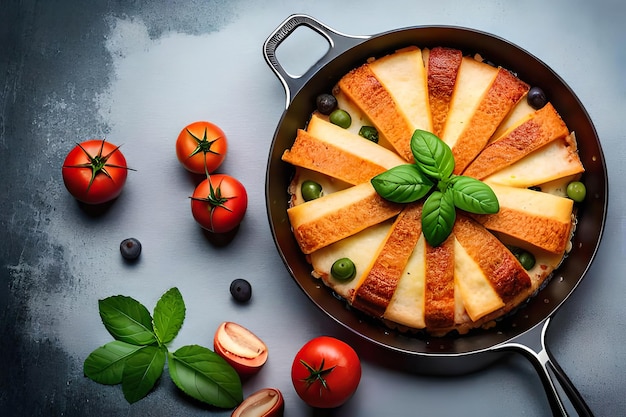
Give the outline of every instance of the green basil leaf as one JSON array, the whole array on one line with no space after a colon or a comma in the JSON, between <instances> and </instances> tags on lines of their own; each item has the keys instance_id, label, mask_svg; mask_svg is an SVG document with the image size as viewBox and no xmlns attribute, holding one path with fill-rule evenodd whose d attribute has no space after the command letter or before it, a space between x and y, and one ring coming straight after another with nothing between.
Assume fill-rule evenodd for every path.
<instances>
[{"instance_id":1,"label":"green basil leaf","mask_svg":"<svg viewBox=\"0 0 626 417\"><path fill-rule=\"evenodd\" d=\"M92 352L85 360L83 367L84 375L98 383L112 385L121 383L125 360L143 347L119 341L114 341L102 346Z\"/></svg>"},{"instance_id":2,"label":"green basil leaf","mask_svg":"<svg viewBox=\"0 0 626 417\"><path fill-rule=\"evenodd\" d=\"M499 202L494 192L488 185L483 182L473 178L465 176L456 176L451 181L451 191L455 206L460 209L469 212L477 214L493 214L499 212Z\"/></svg>"},{"instance_id":3,"label":"green basil leaf","mask_svg":"<svg viewBox=\"0 0 626 417\"><path fill-rule=\"evenodd\" d=\"M432 178L439 180L447 178L451 175L454 169L454 158L451 150L445 142L430 132L417 129L412 136L410 144L414 158L420 169L427 175Z\"/></svg>"},{"instance_id":4,"label":"green basil leaf","mask_svg":"<svg viewBox=\"0 0 626 417\"><path fill-rule=\"evenodd\" d=\"M432 187L433 183L430 179L425 176L415 164L404 164L392 168L372 178L371 183L374 188L380 196L390 201L398 203L407 203L416 201L425 196Z\"/></svg>"},{"instance_id":5,"label":"green basil leaf","mask_svg":"<svg viewBox=\"0 0 626 417\"><path fill-rule=\"evenodd\" d=\"M143 398L150 392L161 375L165 365L167 349L165 347L153 346L145 346L127 359L123 370L122 389L124 396L129 403L133 403Z\"/></svg>"},{"instance_id":6,"label":"green basil leaf","mask_svg":"<svg viewBox=\"0 0 626 417\"><path fill-rule=\"evenodd\" d=\"M427 242L434 247L438 246L445 241L450 234L454 225L456 217L456 212L452 197L450 193L443 193L439 191L435 191L425 200L422 211L422 229Z\"/></svg>"},{"instance_id":7,"label":"green basil leaf","mask_svg":"<svg viewBox=\"0 0 626 417\"><path fill-rule=\"evenodd\" d=\"M149 345L156 342L156 337L153 330L152 318L149 312L142 304L130 297L118 295L99 300L99 310L101 318L106 328L113 337L118 340L137 345Z\"/></svg>"},{"instance_id":8,"label":"green basil leaf","mask_svg":"<svg viewBox=\"0 0 626 417\"><path fill-rule=\"evenodd\" d=\"M179 388L188 395L198 400L217 407L226 408L234 408L243 401L243 394L241 381L235 370L222 358L214 352L204 347L196 345L182 347L173 353L169 353L169 372L172 379Z\"/></svg>"},{"instance_id":9,"label":"green basil leaf","mask_svg":"<svg viewBox=\"0 0 626 417\"><path fill-rule=\"evenodd\" d=\"M176 336L182 326L185 316L186 310L183 298L179 290L175 286L165 293L156 304L154 311L154 331L161 344L166 344L172 341Z\"/></svg>"}]
</instances>

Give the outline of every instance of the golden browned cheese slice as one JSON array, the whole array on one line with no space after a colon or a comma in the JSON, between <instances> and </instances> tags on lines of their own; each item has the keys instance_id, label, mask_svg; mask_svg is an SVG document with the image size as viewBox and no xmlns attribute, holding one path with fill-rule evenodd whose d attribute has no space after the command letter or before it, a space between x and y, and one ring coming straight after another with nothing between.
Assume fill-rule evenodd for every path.
<instances>
[{"instance_id":1,"label":"golden browned cheese slice","mask_svg":"<svg viewBox=\"0 0 626 417\"><path fill-rule=\"evenodd\" d=\"M552 105L549 103L541 109L536 111L529 119L486 147L467 168L462 174L481 180L494 173L513 164L536 150L555 140L565 138L569 133L567 127Z\"/></svg>"},{"instance_id":2,"label":"golden browned cheese slice","mask_svg":"<svg viewBox=\"0 0 626 417\"><path fill-rule=\"evenodd\" d=\"M525 188L541 185L558 179L577 175L585 171L579 156L575 136L573 134L551 142L547 145L531 153L515 163L486 177L483 181L499 184Z\"/></svg>"},{"instance_id":3,"label":"golden browned cheese slice","mask_svg":"<svg viewBox=\"0 0 626 417\"><path fill-rule=\"evenodd\" d=\"M374 176L391 168L406 162L396 154L374 143L316 116L312 116L307 131L298 130L296 139L292 147L284 152L282 158L285 162L329 175L337 179L354 185L368 181Z\"/></svg>"},{"instance_id":4,"label":"golden browned cheese slice","mask_svg":"<svg viewBox=\"0 0 626 417\"><path fill-rule=\"evenodd\" d=\"M454 257L454 237L450 236L439 247L433 247L426 243L426 254L425 303L425 311L424 318L426 326L433 329L449 328L453 326L455 321L455 292L454 269L455 262Z\"/></svg>"},{"instance_id":5,"label":"golden browned cheese slice","mask_svg":"<svg viewBox=\"0 0 626 417\"><path fill-rule=\"evenodd\" d=\"M377 78L392 97L397 106L411 126L413 130L419 129L429 131L433 130L428 94L426 74L421 49L413 46L399 50L394 53L372 61L368 65Z\"/></svg>"},{"instance_id":6,"label":"golden browned cheese slice","mask_svg":"<svg viewBox=\"0 0 626 417\"><path fill-rule=\"evenodd\" d=\"M407 161L412 161L413 157L410 147L410 142L414 129L398 107L390 94L376 77L367 63L347 73L340 79L338 86L343 94L356 104L398 153L402 157Z\"/></svg>"},{"instance_id":7,"label":"golden browned cheese slice","mask_svg":"<svg viewBox=\"0 0 626 417\"><path fill-rule=\"evenodd\" d=\"M511 301L521 293L531 288L531 281L528 274L509 250L494 236L478 223L465 216L458 216L454 226L453 233L459 243L467 253L478 265L497 294L505 303ZM481 297L480 292L475 291L466 298Z\"/></svg>"},{"instance_id":8,"label":"golden browned cheese slice","mask_svg":"<svg viewBox=\"0 0 626 417\"><path fill-rule=\"evenodd\" d=\"M462 52L456 49L440 47L436 47L429 51L427 69L427 80L433 127L432 133L441 138L447 117L458 72L462 58Z\"/></svg>"},{"instance_id":9,"label":"golden browned cheese slice","mask_svg":"<svg viewBox=\"0 0 626 417\"><path fill-rule=\"evenodd\" d=\"M400 279L411 255L421 235L421 203L406 206L398 216L381 250L378 254L369 270L358 287L351 302L354 307L376 317L381 317L387 308L395 292Z\"/></svg>"},{"instance_id":10,"label":"golden browned cheese slice","mask_svg":"<svg viewBox=\"0 0 626 417\"><path fill-rule=\"evenodd\" d=\"M402 205L389 202L378 195L370 183L367 182L291 207L287 211L294 235L303 253L307 254L359 232L368 227L389 219L401 211Z\"/></svg>"},{"instance_id":11,"label":"golden browned cheese slice","mask_svg":"<svg viewBox=\"0 0 626 417\"><path fill-rule=\"evenodd\" d=\"M500 68L494 80L480 101L475 111L467 121L466 125L457 138L452 148L455 161L455 173L460 174L483 149L498 126L520 99L525 95L529 88L527 84L521 81L507 70Z\"/></svg>"},{"instance_id":12,"label":"golden browned cheese slice","mask_svg":"<svg viewBox=\"0 0 626 417\"><path fill-rule=\"evenodd\" d=\"M574 202L570 199L528 189L523 189L494 184L489 184L496 195L500 206L499 212L495 214L473 216L476 220L488 229L526 242L531 245L555 254L563 254L569 241L572 224L571 216Z\"/></svg>"}]
</instances>

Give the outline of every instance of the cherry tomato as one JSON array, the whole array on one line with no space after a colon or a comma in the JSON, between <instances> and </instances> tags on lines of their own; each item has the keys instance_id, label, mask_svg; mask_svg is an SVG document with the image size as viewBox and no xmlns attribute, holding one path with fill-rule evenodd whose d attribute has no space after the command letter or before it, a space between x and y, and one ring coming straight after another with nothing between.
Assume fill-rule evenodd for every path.
<instances>
[{"instance_id":1,"label":"cherry tomato","mask_svg":"<svg viewBox=\"0 0 626 417\"><path fill-rule=\"evenodd\" d=\"M335 338L324 336L313 339L306 343L296 355L292 364L291 377L293 385L297 393L304 402L313 407L320 408L333 408L342 405L351 397L358 387L361 376L361 364L356 352L346 343Z\"/></svg>"},{"instance_id":2,"label":"cherry tomato","mask_svg":"<svg viewBox=\"0 0 626 417\"><path fill-rule=\"evenodd\" d=\"M259 371L262 366L266 363L268 356L268 349L264 342L250 331L241 325L231 322L224 322L218 328L214 336L214 351L228 362L241 376L245 376L253 374Z\"/></svg>"},{"instance_id":3,"label":"cherry tomato","mask_svg":"<svg viewBox=\"0 0 626 417\"><path fill-rule=\"evenodd\" d=\"M89 140L78 144L68 153L62 167L62 174L65 186L72 196L82 202L89 204L101 204L114 199L119 196L126 182L128 168L126 160L119 147L104 140Z\"/></svg>"},{"instance_id":4,"label":"cherry tomato","mask_svg":"<svg viewBox=\"0 0 626 417\"><path fill-rule=\"evenodd\" d=\"M180 133L176 142L176 152L179 162L188 170L195 173L201 174L214 172L222 163L225 158L228 148L228 142L225 133L215 124L205 121L199 121L187 125Z\"/></svg>"},{"instance_id":5,"label":"cherry tomato","mask_svg":"<svg viewBox=\"0 0 626 417\"><path fill-rule=\"evenodd\" d=\"M195 189L191 199L191 209L193 217L202 227L211 232L216 233L225 233L231 231L240 224L246 212L248 199L246 190L242 184L237 179L225 174L215 174L210 176L199 184Z\"/></svg>"}]
</instances>

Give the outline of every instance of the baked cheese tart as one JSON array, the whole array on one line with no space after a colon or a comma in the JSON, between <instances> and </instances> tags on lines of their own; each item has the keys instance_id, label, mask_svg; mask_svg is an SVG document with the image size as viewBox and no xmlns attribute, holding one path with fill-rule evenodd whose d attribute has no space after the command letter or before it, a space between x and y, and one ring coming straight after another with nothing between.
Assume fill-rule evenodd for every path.
<instances>
[{"instance_id":1,"label":"baked cheese tart","mask_svg":"<svg viewBox=\"0 0 626 417\"><path fill-rule=\"evenodd\" d=\"M311 265L312 274L355 309L403 331L423 331L435 336L454 332L464 334L477 327L488 327L539 291L568 253L575 227L575 204L564 192L569 182L577 180L584 170L578 154L576 139L550 102L528 104L529 85L508 70L483 61L479 55L469 56L454 48L440 47L429 49L412 46L366 62L341 77L332 92L338 110L349 117L350 125L336 122L328 109L315 111L306 125L299 129L290 149L285 150L282 159L296 167L289 189L290 203L287 212L295 239ZM371 179L399 165L415 163L410 140L417 130L431 132L447 145L454 158L454 175L470 177L487 184L499 201L497 213L478 214L457 210L450 234L439 244L431 245L424 234L423 199L406 203L390 202L376 191ZM364 137L363 128L376 132L373 141Z\"/></svg>"}]
</instances>

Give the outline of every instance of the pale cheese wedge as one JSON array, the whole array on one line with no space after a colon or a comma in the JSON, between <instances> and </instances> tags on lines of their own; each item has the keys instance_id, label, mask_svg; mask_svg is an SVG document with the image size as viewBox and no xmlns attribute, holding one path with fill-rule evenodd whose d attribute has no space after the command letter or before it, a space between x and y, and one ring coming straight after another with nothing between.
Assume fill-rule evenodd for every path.
<instances>
[{"instance_id":1,"label":"pale cheese wedge","mask_svg":"<svg viewBox=\"0 0 626 417\"><path fill-rule=\"evenodd\" d=\"M441 138L449 147L453 148L467 125L469 120L476 111L482 99L497 76L498 70L491 66L481 63L470 57L463 57L457 75L455 87L446 121Z\"/></svg>"},{"instance_id":2,"label":"pale cheese wedge","mask_svg":"<svg viewBox=\"0 0 626 417\"><path fill-rule=\"evenodd\" d=\"M433 128L429 103L426 73L421 49L414 47L409 47L368 63L376 77L390 94L410 124L413 130L417 129L431 131Z\"/></svg>"},{"instance_id":3,"label":"pale cheese wedge","mask_svg":"<svg viewBox=\"0 0 626 417\"><path fill-rule=\"evenodd\" d=\"M504 119L493 134L489 142L492 142L497 140L529 118L537 110L530 106L527 101L525 94Z\"/></svg>"},{"instance_id":4,"label":"pale cheese wedge","mask_svg":"<svg viewBox=\"0 0 626 417\"><path fill-rule=\"evenodd\" d=\"M560 178L572 176L584 172L584 168L578 154L574 137L571 134L566 137L552 142L540 149L536 150L517 162L485 178L487 182L523 188L536 186L556 180Z\"/></svg>"},{"instance_id":5,"label":"pale cheese wedge","mask_svg":"<svg viewBox=\"0 0 626 417\"><path fill-rule=\"evenodd\" d=\"M484 316L504 306L505 304L495 291L479 266L468 254L460 243L455 238L455 278L466 311L471 319L475 321Z\"/></svg>"},{"instance_id":6,"label":"pale cheese wedge","mask_svg":"<svg viewBox=\"0 0 626 417\"><path fill-rule=\"evenodd\" d=\"M383 316L386 319L411 328L420 329L425 327L424 313L425 275L425 240L423 234L418 241L408 261L405 269L398 283L397 288Z\"/></svg>"},{"instance_id":7,"label":"pale cheese wedge","mask_svg":"<svg viewBox=\"0 0 626 417\"><path fill-rule=\"evenodd\" d=\"M363 278L364 273L369 270L371 264L389 231L393 222L391 219L368 228L354 235L341 240L316 251L310 255L310 259L313 269L313 275L319 278L339 295L345 299L351 299L353 292ZM330 271L334 262L342 258L348 258L352 260L356 268L356 275L354 279L347 281L341 281L333 278Z\"/></svg>"}]
</instances>

